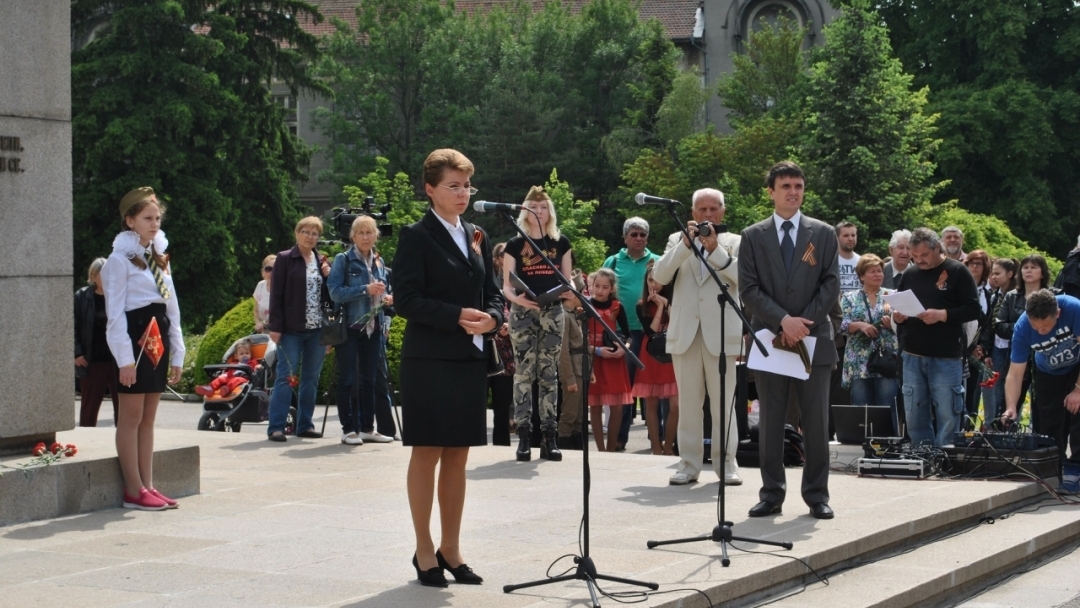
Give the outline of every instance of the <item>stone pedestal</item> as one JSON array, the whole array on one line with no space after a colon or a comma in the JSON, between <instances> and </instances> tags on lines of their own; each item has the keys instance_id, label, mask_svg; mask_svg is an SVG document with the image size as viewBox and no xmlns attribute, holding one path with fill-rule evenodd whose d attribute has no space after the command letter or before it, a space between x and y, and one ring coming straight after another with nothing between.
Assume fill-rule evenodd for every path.
<instances>
[{"instance_id":1,"label":"stone pedestal","mask_svg":"<svg viewBox=\"0 0 1080 608\"><path fill-rule=\"evenodd\" d=\"M4 322L0 335L0 453L27 450L33 443L74 427L71 403L73 380L71 111L70 106L70 2L66 0L0 0L0 33L5 55L0 71L0 261L0 317Z\"/></svg>"}]
</instances>

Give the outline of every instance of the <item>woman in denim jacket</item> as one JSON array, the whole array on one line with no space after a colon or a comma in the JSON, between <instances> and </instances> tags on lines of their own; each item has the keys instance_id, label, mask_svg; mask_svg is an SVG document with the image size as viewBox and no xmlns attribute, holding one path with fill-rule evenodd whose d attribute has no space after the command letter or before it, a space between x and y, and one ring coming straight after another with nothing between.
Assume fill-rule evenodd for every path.
<instances>
[{"instance_id":1,"label":"woman in denim jacket","mask_svg":"<svg viewBox=\"0 0 1080 608\"><path fill-rule=\"evenodd\" d=\"M350 237L355 246L335 257L327 282L331 299L344 308L348 332L348 341L335 347L338 379L336 401L343 432L341 442L352 445L361 445L366 441L380 443L390 442L394 439L377 433L374 428L375 400L375 388L381 354L384 326L383 306L392 304L392 297L387 292L387 272L384 264L374 247L379 235L378 227L373 217L362 215L353 221ZM353 391L358 383L359 391Z\"/></svg>"}]
</instances>

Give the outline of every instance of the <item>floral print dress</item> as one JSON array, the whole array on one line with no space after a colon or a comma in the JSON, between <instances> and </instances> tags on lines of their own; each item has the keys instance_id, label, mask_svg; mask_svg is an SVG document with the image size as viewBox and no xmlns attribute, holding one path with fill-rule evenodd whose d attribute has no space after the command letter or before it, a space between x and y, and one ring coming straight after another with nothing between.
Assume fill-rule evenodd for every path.
<instances>
[{"instance_id":1,"label":"floral print dress","mask_svg":"<svg viewBox=\"0 0 1080 608\"><path fill-rule=\"evenodd\" d=\"M846 292L841 296L840 304L843 316L840 330L847 335L847 345L845 349L842 372L842 385L846 388L850 388L852 379L877 378L881 375L867 371L867 366L870 356L877 343L884 341L884 345L896 352L898 351L898 340L894 330L884 327L882 321L883 316L890 313L887 308L882 295L894 293L892 289L880 288L877 294L875 305L872 310L868 310L868 299L863 289ZM863 322L870 323L878 329L878 338L873 340L861 332L847 333L852 322Z\"/></svg>"}]
</instances>

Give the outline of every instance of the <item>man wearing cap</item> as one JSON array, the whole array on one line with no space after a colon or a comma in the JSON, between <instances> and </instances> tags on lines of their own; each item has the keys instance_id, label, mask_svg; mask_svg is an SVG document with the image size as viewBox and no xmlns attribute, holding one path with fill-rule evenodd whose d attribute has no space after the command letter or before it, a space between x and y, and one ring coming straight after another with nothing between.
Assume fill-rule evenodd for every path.
<instances>
[{"instance_id":1,"label":"man wearing cap","mask_svg":"<svg viewBox=\"0 0 1080 608\"><path fill-rule=\"evenodd\" d=\"M632 217L624 221L623 236L626 247L605 260L603 267L612 269L615 274L619 300L630 312L641 297L646 270L650 262L660 258L646 247L649 234L649 224L644 218ZM643 333L643 329L636 314L626 314L631 335L631 350L636 355L640 354ZM618 440L620 445L619 452L626 445L632 418L630 406L624 406ZM637 368L627 359L630 380L632 386Z\"/></svg>"}]
</instances>

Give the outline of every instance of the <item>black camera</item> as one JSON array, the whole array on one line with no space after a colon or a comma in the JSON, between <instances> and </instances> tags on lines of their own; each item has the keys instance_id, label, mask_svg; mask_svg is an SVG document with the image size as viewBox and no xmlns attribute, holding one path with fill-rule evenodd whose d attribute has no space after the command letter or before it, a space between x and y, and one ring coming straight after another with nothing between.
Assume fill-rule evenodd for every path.
<instances>
[{"instance_id":1,"label":"black camera","mask_svg":"<svg viewBox=\"0 0 1080 608\"><path fill-rule=\"evenodd\" d=\"M698 236L708 237L714 233L719 234L728 232L727 224L717 224L704 221L706 222L701 222L696 225Z\"/></svg>"},{"instance_id":2,"label":"black camera","mask_svg":"<svg viewBox=\"0 0 1080 608\"><path fill-rule=\"evenodd\" d=\"M334 208L332 222L336 238L341 241L347 243L351 242L351 235L352 225L356 218L362 215L370 216L378 222L380 237L389 237L393 235L393 229L391 224L387 222L387 213L391 207L389 203L379 206L377 210L374 197L368 196L359 208L350 207Z\"/></svg>"}]
</instances>

